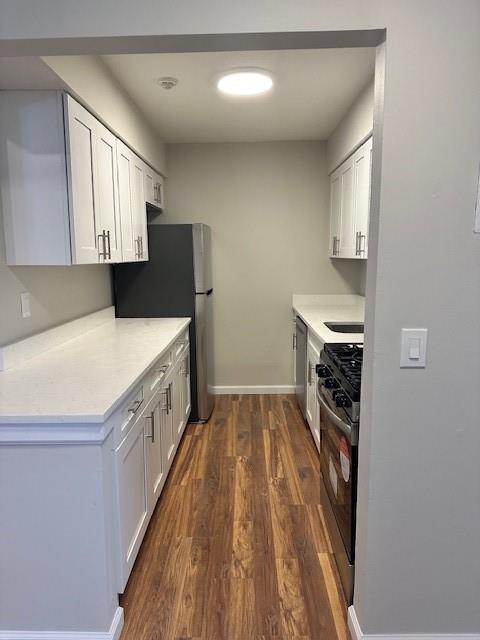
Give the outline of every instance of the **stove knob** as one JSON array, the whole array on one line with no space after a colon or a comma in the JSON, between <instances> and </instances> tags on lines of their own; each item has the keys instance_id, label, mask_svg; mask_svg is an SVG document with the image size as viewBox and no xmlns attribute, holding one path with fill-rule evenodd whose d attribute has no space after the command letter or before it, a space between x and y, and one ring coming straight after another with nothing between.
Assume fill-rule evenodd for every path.
<instances>
[{"instance_id":1,"label":"stove knob","mask_svg":"<svg viewBox=\"0 0 480 640\"><path fill-rule=\"evenodd\" d=\"M324 382L324 386L328 389L335 389L339 387L339 384L335 378L331 377L327 378L326 378Z\"/></svg>"},{"instance_id":2,"label":"stove knob","mask_svg":"<svg viewBox=\"0 0 480 640\"><path fill-rule=\"evenodd\" d=\"M329 371L327 367L325 365L317 364L316 367L316 372L317 376L321 378L325 378L329 375Z\"/></svg>"},{"instance_id":3,"label":"stove knob","mask_svg":"<svg viewBox=\"0 0 480 640\"><path fill-rule=\"evenodd\" d=\"M335 399L335 403L337 407L347 407L345 408L351 407L352 404L350 400L347 395L342 392L336 394Z\"/></svg>"}]
</instances>

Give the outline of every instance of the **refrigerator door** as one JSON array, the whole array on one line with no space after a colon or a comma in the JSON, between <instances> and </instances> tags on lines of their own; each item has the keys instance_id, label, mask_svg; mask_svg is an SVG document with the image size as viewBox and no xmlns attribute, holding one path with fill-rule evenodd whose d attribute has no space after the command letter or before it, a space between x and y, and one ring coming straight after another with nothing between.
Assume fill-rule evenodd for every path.
<instances>
[{"instance_id":1,"label":"refrigerator door","mask_svg":"<svg viewBox=\"0 0 480 640\"><path fill-rule=\"evenodd\" d=\"M192 225L193 242L194 264L195 293L207 293L212 287L211 255L210 250L211 230L209 226L201 223L196 223Z\"/></svg>"},{"instance_id":2,"label":"refrigerator door","mask_svg":"<svg viewBox=\"0 0 480 640\"><path fill-rule=\"evenodd\" d=\"M209 294L196 294L195 299L196 348L197 399L198 407L198 420L203 422L208 420L212 412L214 404L214 397L209 390L209 384L212 384L212 369L213 357L211 341L209 339L212 315L213 292Z\"/></svg>"}]
</instances>

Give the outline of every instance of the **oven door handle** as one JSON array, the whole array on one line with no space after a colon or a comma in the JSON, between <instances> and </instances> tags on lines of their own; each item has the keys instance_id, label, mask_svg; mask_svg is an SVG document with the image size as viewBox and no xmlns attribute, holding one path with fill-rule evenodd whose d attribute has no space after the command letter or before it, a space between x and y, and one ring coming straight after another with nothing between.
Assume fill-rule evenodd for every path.
<instances>
[{"instance_id":1,"label":"oven door handle","mask_svg":"<svg viewBox=\"0 0 480 640\"><path fill-rule=\"evenodd\" d=\"M337 427L346 435L351 445L357 445L356 439L357 435L355 430L352 427L341 420L328 405L322 396L321 392L317 393L317 397L321 405L326 412L329 418L334 424Z\"/></svg>"}]
</instances>

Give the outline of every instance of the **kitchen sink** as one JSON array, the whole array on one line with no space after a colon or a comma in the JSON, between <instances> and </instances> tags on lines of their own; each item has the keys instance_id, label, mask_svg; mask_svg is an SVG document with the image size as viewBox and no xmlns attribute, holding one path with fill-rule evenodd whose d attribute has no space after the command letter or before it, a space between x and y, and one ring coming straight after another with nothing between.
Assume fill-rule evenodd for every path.
<instances>
[{"instance_id":1,"label":"kitchen sink","mask_svg":"<svg viewBox=\"0 0 480 640\"><path fill-rule=\"evenodd\" d=\"M352 323L330 322L324 322L325 326L334 332L343 333L364 333L364 323Z\"/></svg>"}]
</instances>

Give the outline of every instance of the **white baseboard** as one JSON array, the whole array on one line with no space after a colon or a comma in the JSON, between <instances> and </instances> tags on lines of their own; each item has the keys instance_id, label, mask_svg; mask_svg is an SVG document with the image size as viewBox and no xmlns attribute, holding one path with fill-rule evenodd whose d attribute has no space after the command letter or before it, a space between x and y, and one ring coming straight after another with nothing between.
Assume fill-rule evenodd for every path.
<instances>
[{"instance_id":1,"label":"white baseboard","mask_svg":"<svg viewBox=\"0 0 480 640\"><path fill-rule=\"evenodd\" d=\"M124 618L123 608L119 607L116 610L109 630L105 632L79 631L10 631L0 630L0 640L119 640L123 626Z\"/></svg>"},{"instance_id":2,"label":"white baseboard","mask_svg":"<svg viewBox=\"0 0 480 640\"><path fill-rule=\"evenodd\" d=\"M363 634L353 606L348 607L348 626L353 640L480 640L480 634Z\"/></svg>"},{"instance_id":3,"label":"white baseboard","mask_svg":"<svg viewBox=\"0 0 480 640\"><path fill-rule=\"evenodd\" d=\"M295 386L291 385L269 385L265 386L253 385L248 386L209 386L209 392L215 395L236 394L251 394L255 395L264 394L291 394L295 393Z\"/></svg>"}]
</instances>

